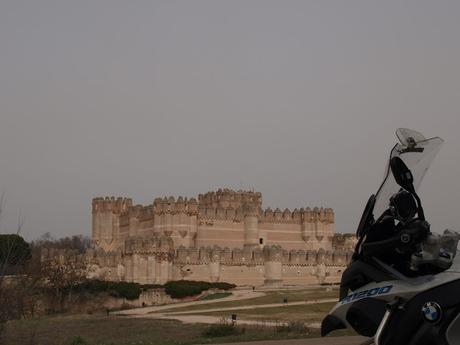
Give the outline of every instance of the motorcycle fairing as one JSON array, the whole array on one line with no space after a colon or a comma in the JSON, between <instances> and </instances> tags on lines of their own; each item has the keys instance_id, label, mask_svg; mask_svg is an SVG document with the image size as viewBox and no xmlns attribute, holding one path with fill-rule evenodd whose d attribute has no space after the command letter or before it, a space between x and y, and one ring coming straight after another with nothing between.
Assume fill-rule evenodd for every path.
<instances>
[{"instance_id":1,"label":"motorcycle fairing","mask_svg":"<svg viewBox=\"0 0 460 345\"><path fill-rule=\"evenodd\" d=\"M424 276L415 278L403 278L404 280L394 278L394 280L387 281L383 281L379 283L374 282L367 284L348 295L336 304L329 314L343 323L346 327L350 327L358 331L350 321L349 310L357 303L370 298L377 299L383 301L376 312L379 315L383 314L386 304L398 297L408 300L417 295L443 285L450 284L453 282L459 282L457 273L451 271L448 271L435 275ZM339 328L334 328L327 317L323 320L321 328L323 336Z\"/></svg>"},{"instance_id":2,"label":"motorcycle fairing","mask_svg":"<svg viewBox=\"0 0 460 345\"><path fill-rule=\"evenodd\" d=\"M404 317L399 321L405 323L404 327L413 330L407 333L419 342L410 341L410 345L435 344L440 335L450 340L439 345L460 345L460 315L460 298L447 300L449 296L460 291L460 260L458 256L450 269L441 273L411 278L406 277L393 267L386 264L372 256L361 254L361 244L366 242L368 232L380 218L389 214L389 199L401 189L391 172L389 161L395 157L400 158L410 171L413 178L413 192L418 189L430 165L443 144L443 140L437 137L426 140L420 133L406 129L400 129L396 132L400 142L393 147L383 181L375 195L371 196L362 217L357 233L359 239L352 262L342 276L340 299L322 323L321 330L323 336L336 329L352 326L360 335L373 336L377 331L375 341L380 344L390 345L407 344L407 338L401 341L397 338L382 342L384 332L390 329L399 330L402 325L398 323L389 328L385 320L394 320L393 315L387 308L398 307L401 300L406 302L407 308L411 308L411 313L419 313L417 318ZM439 295L443 295L446 301L435 299L446 309L441 330L419 322L422 314L421 301L427 302L426 298ZM374 313L368 314L366 308L373 306ZM411 322L415 322L420 329L411 328ZM423 213L419 199L417 199L419 210ZM383 320L376 331L378 319ZM419 214L422 221L425 219ZM426 342L428 338L432 342Z\"/></svg>"},{"instance_id":3,"label":"motorcycle fairing","mask_svg":"<svg viewBox=\"0 0 460 345\"><path fill-rule=\"evenodd\" d=\"M455 280L442 285L429 289L418 294L404 304L402 310L396 310L392 315L382 335L381 340L381 345L429 345L433 344L440 345L455 345L448 343L446 339L442 336L454 317L458 314L458 309L460 306L460 280ZM438 322L434 323L426 320L422 312L422 308L427 301L434 302L440 306L442 311L441 318ZM390 329L398 329L398 332L389 332Z\"/></svg>"}]
</instances>

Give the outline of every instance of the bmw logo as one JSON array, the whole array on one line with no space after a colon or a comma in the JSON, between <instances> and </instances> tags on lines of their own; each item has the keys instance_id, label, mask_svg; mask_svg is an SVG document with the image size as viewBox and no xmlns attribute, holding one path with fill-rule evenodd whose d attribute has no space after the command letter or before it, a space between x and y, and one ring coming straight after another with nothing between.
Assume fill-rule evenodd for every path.
<instances>
[{"instance_id":1,"label":"bmw logo","mask_svg":"<svg viewBox=\"0 0 460 345\"><path fill-rule=\"evenodd\" d=\"M435 302L426 302L423 307L422 310L424 316L427 321L432 322L436 322L440 320L442 315L442 310L440 306Z\"/></svg>"}]
</instances>

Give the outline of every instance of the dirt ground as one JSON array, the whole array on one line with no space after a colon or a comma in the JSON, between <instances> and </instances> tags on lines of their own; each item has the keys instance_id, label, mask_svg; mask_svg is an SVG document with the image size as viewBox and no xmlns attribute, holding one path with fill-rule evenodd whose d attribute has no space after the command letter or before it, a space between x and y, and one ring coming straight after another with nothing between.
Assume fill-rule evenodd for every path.
<instances>
[{"instance_id":1,"label":"dirt ground","mask_svg":"<svg viewBox=\"0 0 460 345\"><path fill-rule=\"evenodd\" d=\"M198 323L213 324L218 323L222 318L230 320L232 313L237 315L239 324L274 326L280 323L292 321L304 321L309 328L319 328L321 320L333 306L338 299L336 290L329 290L321 288L313 288L292 290L260 291L253 292L252 289L234 291L232 295L218 300L190 302L125 310L112 313L112 315L117 315L138 318L169 319L188 323ZM285 297L288 303L280 303Z\"/></svg>"},{"instance_id":2,"label":"dirt ground","mask_svg":"<svg viewBox=\"0 0 460 345\"><path fill-rule=\"evenodd\" d=\"M306 339L300 339L273 341L260 341L250 342L236 343L232 343L232 345L358 345L365 341L366 338L355 336L349 336L345 337L324 338ZM223 344L215 344L218 345L225 345Z\"/></svg>"},{"instance_id":3,"label":"dirt ground","mask_svg":"<svg viewBox=\"0 0 460 345\"><path fill-rule=\"evenodd\" d=\"M204 344L220 344L232 342L238 342L253 345L269 344L273 340L279 340L276 345L300 344L311 345L321 344L350 345L360 344L351 337L342 342L342 337L338 337L322 339L320 343L310 343L307 337L319 337L319 331L313 331L308 334L304 334L285 332L277 332L274 327L251 326L238 326L245 328L245 332L227 336L211 337L205 335L204 331L211 326L199 323L187 324L172 320L162 320L147 318L139 318L97 315L73 315L67 316L46 317L41 319L14 321L7 323L3 333L0 337L0 344L11 345L102 345L181 345ZM304 338L299 342L290 342L294 339ZM347 335L343 332L337 335Z\"/></svg>"},{"instance_id":4,"label":"dirt ground","mask_svg":"<svg viewBox=\"0 0 460 345\"><path fill-rule=\"evenodd\" d=\"M220 299L179 303L167 305L132 309L105 314L57 315L35 319L14 321L7 323L0 340L0 344L17 345L27 345L32 344L47 345L176 345L240 343L254 345L270 344L277 345L354 345L358 345L363 341L354 337L355 333L349 330L337 332L336 337L317 340L310 339L319 337L319 321L330 309L334 303L336 291L328 290L321 288L263 291L256 291L240 289L232 291L232 295ZM233 313L238 313L237 332L230 334L208 335L207 331ZM289 322L296 322L304 325L305 330L298 331L297 325L291 326ZM280 303L284 298L288 298L289 303Z\"/></svg>"}]
</instances>

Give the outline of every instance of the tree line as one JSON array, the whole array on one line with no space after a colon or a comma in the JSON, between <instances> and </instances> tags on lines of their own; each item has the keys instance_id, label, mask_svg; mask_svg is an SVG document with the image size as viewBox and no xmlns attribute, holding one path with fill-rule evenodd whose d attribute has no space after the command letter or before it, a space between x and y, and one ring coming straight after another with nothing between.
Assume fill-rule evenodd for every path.
<instances>
[{"instance_id":1,"label":"tree line","mask_svg":"<svg viewBox=\"0 0 460 345\"><path fill-rule=\"evenodd\" d=\"M78 267L79 263L69 264L61 264L57 262L41 262L41 252L43 248L71 249L82 253L91 247L91 240L86 236L80 235L56 239L48 233L29 243L18 232L10 234L0 234L0 332L5 321L23 318L34 315L39 307L36 301L43 300L43 296L51 296L54 311L59 311L62 307L65 296L71 298L72 288L83 281L85 277L84 267Z\"/></svg>"}]
</instances>

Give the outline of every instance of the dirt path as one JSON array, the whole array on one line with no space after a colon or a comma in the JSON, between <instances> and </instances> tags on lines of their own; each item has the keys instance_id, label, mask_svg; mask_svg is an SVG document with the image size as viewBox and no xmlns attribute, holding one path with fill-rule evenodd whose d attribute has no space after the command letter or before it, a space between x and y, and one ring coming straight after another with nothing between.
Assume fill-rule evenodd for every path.
<instances>
[{"instance_id":1,"label":"dirt path","mask_svg":"<svg viewBox=\"0 0 460 345\"><path fill-rule=\"evenodd\" d=\"M277 303L254 305L250 305L250 299L266 295L262 292L249 290L236 290L232 295L227 297L216 300L196 301L187 302L157 306L138 308L114 312L110 313L113 315L127 316L137 318L172 319L186 323L198 323L215 324L223 318L219 316L203 315L203 313L214 312L221 312L239 310L247 310L279 307L280 308L299 305L308 305L321 303L336 302L335 298L293 302L287 303ZM223 308L212 308L199 310L183 311L174 311L175 308L180 308L184 307L217 303L224 301L230 301L245 300L249 300L247 305ZM237 324L250 325L278 326L284 322L238 319ZM320 324L316 322L305 324L312 328L319 328ZM230 312L227 317L230 321L231 315Z\"/></svg>"},{"instance_id":2,"label":"dirt path","mask_svg":"<svg viewBox=\"0 0 460 345\"><path fill-rule=\"evenodd\" d=\"M298 305L305 305L322 303L335 302L336 298L323 299L285 303L276 303L257 305L250 305L250 299L258 297L265 296L264 292L248 290L235 290L232 296L227 297L216 300L196 301L187 302L158 306L139 308L114 312L110 314L141 318L171 319L180 321L184 323L199 323L214 324L220 321L221 317L206 315L198 315L203 313L214 312L240 310L247 310L263 308L286 307ZM303 339L272 341L262 341L238 343L232 343L232 345L360 345L366 338L352 337L331 337L316 339ZM217 303L224 301L230 301L245 300L248 299L247 305L223 308L212 308L200 310L182 311L174 311L175 308L180 308L184 307ZM278 326L284 322L247 320L237 319L237 325ZM311 328L319 328L320 324L316 321L305 325ZM230 319L230 312L228 318Z\"/></svg>"},{"instance_id":3,"label":"dirt path","mask_svg":"<svg viewBox=\"0 0 460 345\"><path fill-rule=\"evenodd\" d=\"M164 306L156 306L132 309L113 312L109 313L112 315L137 316L156 313L160 311L191 306L216 303L217 302L221 302L242 300L265 296L265 292L255 292L251 290L236 290L231 294L233 295L215 300L194 301L163 305Z\"/></svg>"},{"instance_id":4,"label":"dirt path","mask_svg":"<svg viewBox=\"0 0 460 345\"><path fill-rule=\"evenodd\" d=\"M249 310L262 308L285 307L293 306L298 305L308 305L322 303L326 303L335 302L338 300L335 298L331 299L322 299L318 300L302 301L286 303L277 303L269 304L253 305L241 306L222 308L218 308L195 310L187 311L167 312L163 314L170 315L178 315L197 314L201 314L211 312L227 311L238 310Z\"/></svg>"},{"instance_id":5,"label":"dirt path","mask_svg":"<svg viewBox=\"0 0 460 345\"><path fill-rule=\"evenodd\" d=\"M167 319L180 321L184 323L192 324L196 323L215 324L221 321L222 319L221 317L200 315L175 315L159 314L155 314L150 316L133 316L136 317L150 317L158 319ZM244 325L263 326L272 327L279 326L285 324L285 322L264 321L250 320L243 320L241 319L236 322L237 325ZM320 327L319 323L311 323L306 326L313 328L318 328ZM227 320L231 321L230 316Z\"/></svg>"},{"instance_id":6,"label":"dirt path","mask_svg":"<svg viewBox=\"0 0 460 345\"><path fill-rule=\"evenodd\" d=\"M218 322L223 318L219 316L203 315L203 313L239 310L249 310L254 309L279 307L281 308L296 305L308 305L320 303L334 302L337 299L322 299L318 300L293 302L287 304L281 303L258 305L252 305L221 308L214 308L191 311L170 311L170 309L186 306L204 304L215 302L215 300L209 301L195 302L179 303L176 305L169 305L158 307L139 308L130 310L117 312L116 315L123 315L138 318L144 318L167 319L177 320L186 323L200 323L213 324ZM278 326L284 322L249 320L239 319L236 323L248 325ZM238 294L232 299L225 299L226 300L238 300L255 297L256 292ZM316 322L305 324L312 328L319 328L320 324ZM230 312L227 319L231 320ZM314 313L309 316L314 316ZM224 299L219 299L220 301Z\"/></svg>"}]
</instances>

